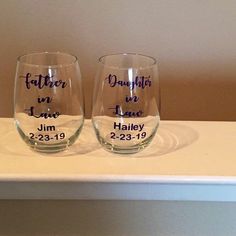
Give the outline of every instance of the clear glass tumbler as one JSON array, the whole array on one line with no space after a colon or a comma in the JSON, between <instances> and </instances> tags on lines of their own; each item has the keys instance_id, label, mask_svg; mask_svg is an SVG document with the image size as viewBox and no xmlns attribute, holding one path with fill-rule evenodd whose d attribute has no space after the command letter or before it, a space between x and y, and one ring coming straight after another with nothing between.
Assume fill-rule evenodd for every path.
<instances>
[{"instance_id":1,"label":"clear glass tumbler","mask_svg":"<svg viewBox=\"0 0 236 236\"><path fill-rule=\"evenodd\" d=\"M158 80L157 61L152 57L136 54L127 53L129 54L118 54L102 56L99 60L99 67L97 73L94 90L92 118L93 125L98 139L102 146L106 149L113 152L123 154L128 154L138 152L147 146L153 138L157 130L160 119L159 113L160 103L160 85Z\"/></svg>"},{"instance_id":2,"label":"clear glass tumbler","mask_svg":"<svg viewBox=\"0 0 236 236\"><path fill-rule=\"evenodd\" d=\"M62 151L75 142L82 128L84 119L82 87L80 70L77 58L69 54L57 52L44 52L25 55L18 57L15 82L14 112L15 124L20 135L27 145L33 149L40 152L49 152L47 153Z\"/></svg>"}]
</instances>

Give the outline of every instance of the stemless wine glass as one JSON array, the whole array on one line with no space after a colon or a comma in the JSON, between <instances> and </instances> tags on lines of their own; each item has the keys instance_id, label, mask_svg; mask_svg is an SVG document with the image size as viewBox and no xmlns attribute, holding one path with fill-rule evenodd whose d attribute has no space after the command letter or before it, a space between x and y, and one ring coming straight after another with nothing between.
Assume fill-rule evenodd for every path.
<instances>
[{"instance_id":1,"label":"stemless wine glass","mask_svg":"<svg viewBox=\"0 0 236 236\"><path fill-rule=\"evenodd\" d=\"M143 149L150 143L154 136L158 127L160 119L159 113L160 101L159 83L158 79L157 64L156 60L152 57L136 54L129 53L125 54L118 54L102 56L99 60L99 67L96 78L93 101L92 121L98 139L102 146L106 149L113 152L123 154L128 154L137 152Z\"/></svg>"},{"instance_id":2,"label":"stemless wine glass","mask_svg":"<svg viewBox=\"0 0 236 236\"><path fill-rule=\"evenodd\" d=\"M15 81L14 115L16 127L20 135L26 143L33 149L40 152L56 152L64 150L69 146L74 143L82 128L84 118L83 103L83 99L80 70L77 58L69 54L57 52L44 52L25 55L18 57Z\"/></svg>"}]
</instances>

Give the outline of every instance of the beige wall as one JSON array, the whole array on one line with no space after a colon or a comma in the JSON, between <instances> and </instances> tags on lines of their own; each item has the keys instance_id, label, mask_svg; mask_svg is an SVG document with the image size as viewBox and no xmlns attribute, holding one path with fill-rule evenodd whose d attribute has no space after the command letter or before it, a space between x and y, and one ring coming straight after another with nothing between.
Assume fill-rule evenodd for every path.
<instances>
[{"instance_id":1,"label":"beige wall","mask_svg":"<svg viewBox=\"0 0 236 236\"><path fill-rule=\"evenodd\" d=\"M104 54L119 52L136 52L151 55L158 58L162 90L162 119L171 119L216 120L236 120L236 48L235 44L236 40L236 0L231 0L100 0L0 0L0 78L1 82L0 91L0 116L13 116L13 93L16 56L33 51L65 51L78 55L83 75L86 99L86 115L90 114L92 90L97 58Z\"/></svg>"}]
</instances>

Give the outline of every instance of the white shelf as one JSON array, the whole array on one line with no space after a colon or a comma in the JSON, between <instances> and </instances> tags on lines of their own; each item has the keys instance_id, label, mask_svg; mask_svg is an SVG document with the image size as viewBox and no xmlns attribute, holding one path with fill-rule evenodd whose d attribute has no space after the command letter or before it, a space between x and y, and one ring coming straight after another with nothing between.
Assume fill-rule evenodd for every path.
<instances>
[{"instance_id":1,"label":"white shelf","mask_svg":"<svg viewBox=\"0 0 236 236\"><path fill-rule=\"evenodd\" d=\"M182 200L205 201L236 201L236 122L203 122L181 121L162 121L158 133L150 146L140 153L133 155L120 155L109 153L102 149L97 141L91 126L90 121L86 121L82 132L77 142L67 151L56 154L44 155L31 151L21 139L18 134L11 119L0 118L0 199L128 199L151 200Z\"/></svg>"}]
</instances>

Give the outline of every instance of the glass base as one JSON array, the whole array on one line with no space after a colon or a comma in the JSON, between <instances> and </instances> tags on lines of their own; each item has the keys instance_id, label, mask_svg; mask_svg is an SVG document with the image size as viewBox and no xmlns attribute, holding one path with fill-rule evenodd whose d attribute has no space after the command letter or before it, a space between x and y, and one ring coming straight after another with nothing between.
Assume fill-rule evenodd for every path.
<instances>
[{"instance_id":1,"label":"glass base","mask_svg":"<svg viewBox=\"0 0 236 236\"><path fill-rule=\"evenodd\" d=\"M18 125L17 128L17 129L20 135L27 145L34 151L45 153L55 153L60 152L65 150L75 142L79 135L82 129L82 124L81 126L72 136L65 140L61 142L56 143L52 143L50 144L34 140L32 140L27 136L24 133Z\"/></svg>"},{"instance_id":2,"label":"glass base","mask_svg":"<svg viewBox=\"0 0 236 236\"><path fill-rule=\"evenodd\" d=\"M150 144L156 133L156 131L155 130L147 139L142 142L135 145L129 146L121 146L115 145L111 143L108 143L107 141L97 134L97 138L104 149L110 152L118 154L125 154L123 155L130 154L134 154L141 151L147 147Z\"/></svg>"},{"instance_id":3,"label":"glass base","mask_svg":"<svg viewBox=\"0 0 236 236\"><path fill-rule=\"evenodd\" d=\"M133 154L138 152L142 150L147 147L152 140L155 135L158 128L160 119L158 115L154 116L148 116L136 118L127 118L104 116L93 116L92 121L95 132L98 140L104 149L111 152L121 154Z\"/></svg>"},{"instance_id":4,"label":"glass base","mask_svg":"<svg viewBox=\"0 0 236 236\"><path fill-rule=\"evenodd\" d=\"M34 144L29 144L28 142L28 146L34 151L45 153L54 153L63 151L67 149L68 149L68 147L72 144L66 143L62 143L55 145L49 144L51 145L46 144L42 144L40 143L34 142Z\"/></svg>"}]
</instances>

